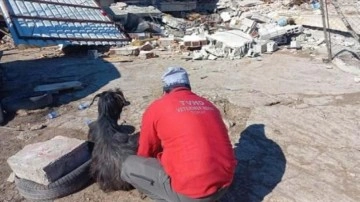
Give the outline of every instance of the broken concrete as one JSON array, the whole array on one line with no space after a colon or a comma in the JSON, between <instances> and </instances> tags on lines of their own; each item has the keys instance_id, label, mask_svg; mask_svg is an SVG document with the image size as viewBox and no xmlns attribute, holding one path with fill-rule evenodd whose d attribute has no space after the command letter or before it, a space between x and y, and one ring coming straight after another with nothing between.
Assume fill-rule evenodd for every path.
<instances>
[{"instance_id":1,"label":"broken concrete","mask_svg":"<svg viewBox=\"0 0 360 202\"><path fill-rule=\"evenodd\" d=\"M265 26L259 29L259 35L260 35L259 39L264 40L273 39L281 37L285 35L294 34L298 34L304 31L303 27L300 25L289 25L281 27L273 25Z\"/></svg>"},{"instance_id":2,"label":"broken concrete","mask_svg":"<svg viewBox=\"0 0 360 202\"><path fill-rule=\"evenodd\" d=\"M135 46L124 46L126 47L114 48L110 49L109 53L114 55L131 56L138 56L140 52L140 51L139 47Z\"/></svg>"},{"instance_id":3,"label":"broken concrete","mask_svg":"<svg viewBox=\"0 0 360 202\"><path fill-rule=\"evenodd\" d=\"M207 35L208 40L210 41L210 45L213 46L213 49L223 49L224 55L224 56L228 56L231 58L235 58L244 56L253 42L253 38L250 35L246 34L239 30L231 30L229 31L217 32L211 35ZM219 57L221 57L221 55L213 54ZM208 53L212 49L207 49Z\"/></svg>"},{"instance_id":4,"label":"broken concrete","mask_svg":"<svg viewBox=\"0 0 360 202\"><path fill-rule=\"evenodd\" d=\"M8 164L16 175L21 178L33 181L40 184L47 185L55 181L79 166L88 160L89 160L91 155L89 151L87 141L59 136L57 136L52 139L47 141L28 145L7 160Z\"/></svg>"}]
</instances>

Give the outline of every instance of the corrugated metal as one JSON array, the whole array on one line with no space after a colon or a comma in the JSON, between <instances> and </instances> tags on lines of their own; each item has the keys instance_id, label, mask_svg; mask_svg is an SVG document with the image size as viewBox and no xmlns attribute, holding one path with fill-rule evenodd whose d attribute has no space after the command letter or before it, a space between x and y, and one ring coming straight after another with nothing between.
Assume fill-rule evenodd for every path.
<instances>
[{"instance_id":1,"label":"corrugated metal","mask_svg":"<svg viewBox=\"0 0 360 202\"><path fill-rule=\"evenodd\" d=\"M24 44L40 46L54 45L58 44L95 45L121 45L127 42L126 36L118 30L114 23L103 12L94 0L2 0L0 4L5 19L9 28L15 44Z\"/></svg>"}]
</instances>

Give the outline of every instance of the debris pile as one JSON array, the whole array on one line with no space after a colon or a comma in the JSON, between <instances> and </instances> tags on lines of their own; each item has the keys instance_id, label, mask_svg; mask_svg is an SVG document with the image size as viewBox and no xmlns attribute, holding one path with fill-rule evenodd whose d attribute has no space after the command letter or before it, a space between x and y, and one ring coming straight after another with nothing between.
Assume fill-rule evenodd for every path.
<instances>
[{"instance_id":1,"label":"debris pile","mask_svg":"<svg viewBox=\"0 0 360 202\"><path fill-rule=\"evenodd\" d=\"M239 59L246 56L253 57L266 53L270 53L276 51L279 46L292 44L290 48L300 49L300 42L296 40L297 36L303 33L304 29L301 25L295 25L293 18L285 18L275 19L266 14L260 6L266 6L263 1L254 0L238 1L232 1L224 0L217 3L217 11L211 14L197 13L192 12L184 14L182 18L174 15L166 14L157 11L153 6L143 7L135 9L136 6L128 5L124 2L112 4L111 8L114 18L122 22L125 30L133 40L130 46L120 48L123 52L119 54L118 48L114 48L114 52L121 55L142 55L140 49L143 43L136 45L137 42L156 38L157 42L153 41L151 49L150 46L146 52L158 47L165 50L169 50L181 52L189 52L194 60L225 58L234 59ZM138 52L129 51L137 48ZM134 10L131 14L126 12L130 10ZM132 24L133 28L129 28L128 24ZM147 23L147 27L143 25ZM146 27L141 29L138 27Z\"/></svg>"},{"instance_id":2,"label":"debris pile","mask_svg":"<svg viewBox=\"0 0 360 202\"><path fill-rule=\"evenodd\" d=\"M191 0L186 3L178 1L159 1L161 6L137 1L125 1L114 3L104 9L120 30L127 35L131 42L118 45L111 49L110 55L135 56L147 59L157 57L154 51L170 51L189 55L195 60L209 59L213 60L218 58L239 59L245 57L255 57L267 53L272 53L282 48L295 49L305 49L314 50L325 45L324 35L320 30L305 28L302 24L303 20L302 13L307 12L319 19L320 5L317 0L283 0L279 1L267 0L245 0L241 1L229 0L210 1L198 0ZM334 35L333 39L334 43L360 50L358 42L341 36Z\"/></svg>"}]
</instances>

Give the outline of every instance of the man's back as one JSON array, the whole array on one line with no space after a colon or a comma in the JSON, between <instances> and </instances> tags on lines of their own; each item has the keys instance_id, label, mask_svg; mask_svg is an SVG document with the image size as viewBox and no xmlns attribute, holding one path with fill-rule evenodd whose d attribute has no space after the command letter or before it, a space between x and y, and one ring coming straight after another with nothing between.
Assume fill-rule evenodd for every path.
<instances>
[{"instance_id":1,"label":"man's back","mask_svg":"<svg viewBox=\"0 0 360 202\"><path fill-rule=\"evenodd\" d=\"M213 104L205 99L198 96L185 88L177 88L170 93L165 95L160 99L152 103L144 115L140 138L140 145L138 154L147 157L153 155L150 151L155 152L157 157L161 162L165 171L171 178L171 186L179 193L195 198L203 197L211 194L223 187L228 187L231 183L236 162L228 134L220 113ZM157 145L152 148L143 147L142 141L148 141L149 137L155 136L161 140L161 145ZM154 142L155 145L160 142ZM162 151L157 147L161 147Z\"/></svg>"}]
</instances>

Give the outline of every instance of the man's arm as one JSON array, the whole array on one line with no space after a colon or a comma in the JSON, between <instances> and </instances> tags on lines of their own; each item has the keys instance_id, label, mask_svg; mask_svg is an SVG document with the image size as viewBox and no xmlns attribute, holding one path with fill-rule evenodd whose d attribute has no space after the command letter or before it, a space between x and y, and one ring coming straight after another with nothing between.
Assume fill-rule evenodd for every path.
<instances>
[{"instance_id":1,"label":"man's arm","mask_svg":"<svg viewBox=\"0 0 360 202\"><path fill-rule=\"evenodd\" d=\"M161 142L159 138L158 137L156 129L156 123L159 112L155 107L154 105L150 105L148 109L145 112L142 118L141 128L139 142L139 146L137 154L140 156L145 157L152 157L156 158L157 154L162 151Z\"/></svg>"}]
</instances>

